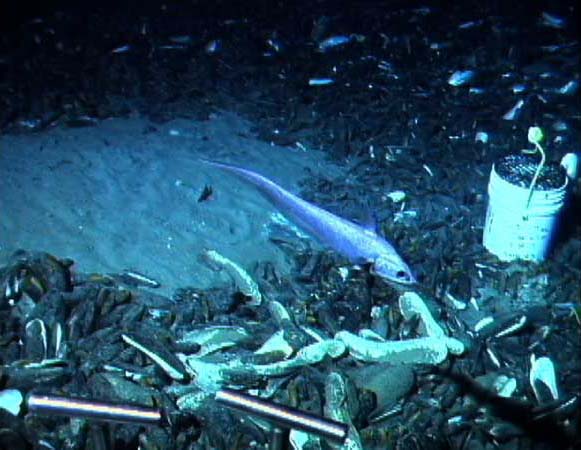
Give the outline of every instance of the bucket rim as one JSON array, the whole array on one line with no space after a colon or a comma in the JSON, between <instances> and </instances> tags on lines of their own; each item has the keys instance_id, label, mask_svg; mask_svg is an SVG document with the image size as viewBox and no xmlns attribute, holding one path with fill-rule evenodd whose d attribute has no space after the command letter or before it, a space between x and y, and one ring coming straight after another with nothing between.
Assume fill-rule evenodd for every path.
<instances>
[{"instance_id":1,"label":"bucket rim","mask_svg":"<svg viewBox=\"0 0 581 450\"><path fill-rule=\"evenodd\" d=\"M516 189L524 191L528 193L530 187L525 187L519 186L509 181L504 178L496 171L496 167L493 161L491 171L491 175L488 182L492 182L492 176L505 183L515 188ZM546 189L536 189L538 188L533 189L533 192L539 191L537 192L550 193L557 192L566 191L569 183L569 178L565 173L563 184L556 188Z\"/></svg>"}]
</instances>

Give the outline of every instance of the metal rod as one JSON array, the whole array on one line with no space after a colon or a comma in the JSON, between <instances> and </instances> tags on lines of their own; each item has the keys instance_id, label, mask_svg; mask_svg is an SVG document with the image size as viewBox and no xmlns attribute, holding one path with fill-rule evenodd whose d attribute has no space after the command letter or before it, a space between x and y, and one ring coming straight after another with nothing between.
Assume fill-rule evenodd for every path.
<instances>
[{"instance_id":1,"label":"metal rod","mask_svg":"<svg viewBox=\"0 0 581 450\"><path fill-rule=\"evenodd\" d=\"M85 399L48 395L30 394L27 398L27 404L29 411L39 414L53 414L87 418L109 421L120 422L140 423L146 425L159 423L162 417L161 412L155 409L140 406L126 405L121 405L110 402L97 401Z\"/></svg>"},{"instance_id":2,"label":"metal rod","mask_svg":"<svg viewBox=\"0 0 581 450\"><path fill-rule=\"evenodd\" d=\"M215 400L220 404L252 414L263 418L269 421L286 428L297 429L310 433L316 434L322 437L338 442L343 443L347 437L348 429L348 425L343 423L332 420L302 411L298 409L272 403L244 393L228 389L222 389L216 393Z\"/></svg>"}]
</instances>

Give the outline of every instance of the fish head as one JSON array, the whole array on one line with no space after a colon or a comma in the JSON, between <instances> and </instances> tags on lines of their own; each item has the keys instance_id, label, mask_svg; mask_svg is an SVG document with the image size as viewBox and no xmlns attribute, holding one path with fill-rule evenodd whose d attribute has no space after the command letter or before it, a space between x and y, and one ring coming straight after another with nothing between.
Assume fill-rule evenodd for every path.
<instances>
[{"instance_id":1,"label":"fish head","mask_svg":"<svg viewBox=\"0 0 581 450\"><path fill-rule=\"evenodd\" d=\"M404 261L399 258L394 259L394 258L381 255L374 259L371 270L373 274L390 281L400 284L414 284L417 282L409 266Z\"/></svg>"}]
</instances>

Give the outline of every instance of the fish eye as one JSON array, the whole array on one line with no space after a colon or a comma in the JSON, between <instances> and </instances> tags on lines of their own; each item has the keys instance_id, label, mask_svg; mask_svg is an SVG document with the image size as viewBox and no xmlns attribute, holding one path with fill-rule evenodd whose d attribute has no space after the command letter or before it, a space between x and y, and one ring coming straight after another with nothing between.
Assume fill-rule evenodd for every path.
<instances>
[{"instance_id":1,"label":"fish eye","mask_svg":"<svg viewBox=\"0 0 581 450\"><path fill-rule=\"evenodd\" d=\"M409 281L410 279L409 275L404 271L401 270L396 272L396 278L403 280Z\"/></svg>"}]
</instances>

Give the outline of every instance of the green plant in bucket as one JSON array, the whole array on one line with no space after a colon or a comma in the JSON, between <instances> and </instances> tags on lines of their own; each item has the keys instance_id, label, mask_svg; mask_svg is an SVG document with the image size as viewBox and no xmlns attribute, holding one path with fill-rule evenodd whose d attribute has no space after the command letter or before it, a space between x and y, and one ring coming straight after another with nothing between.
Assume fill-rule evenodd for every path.
<instances>
[{"instance_id":1,"label":"green plant in bucket","mask_svg":"<svg viewBox=\"0 0 581 450\"><path fill-rule=\"evenodd\" d=\"M545 164L546 156L544 150L540 144L544 138L543 130L539 127L529 127L528 134L528 141L533 144L535 148L531 150L527 150L526 153L533 154L538 151L541 155L541 160L536 170L530 185L527 203L527 210L531 200L535 185L540 174Z\"/></svg>"}]
</instances>

